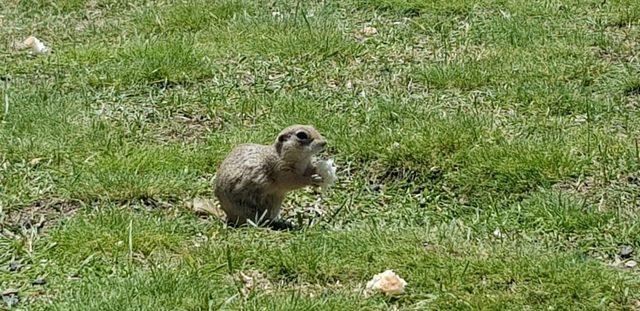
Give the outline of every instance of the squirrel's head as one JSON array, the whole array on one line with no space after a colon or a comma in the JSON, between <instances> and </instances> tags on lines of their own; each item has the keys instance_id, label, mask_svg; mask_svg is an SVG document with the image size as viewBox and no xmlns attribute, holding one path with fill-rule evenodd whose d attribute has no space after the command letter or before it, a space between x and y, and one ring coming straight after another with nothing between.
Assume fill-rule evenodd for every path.
<instances>
[{"instance_id":1,"label":"squirrel's head","mask_svg":"<svg viewBox=\"0 0 640 311\"><path fill-rule=\"evenodd\" d=\"M293 159L301 159L308 158L324 150L327 142L323 136L311 125L292 125L280 132L275 143L276 149L281 156L282 157Z\"/></svg>"}]
</instances>

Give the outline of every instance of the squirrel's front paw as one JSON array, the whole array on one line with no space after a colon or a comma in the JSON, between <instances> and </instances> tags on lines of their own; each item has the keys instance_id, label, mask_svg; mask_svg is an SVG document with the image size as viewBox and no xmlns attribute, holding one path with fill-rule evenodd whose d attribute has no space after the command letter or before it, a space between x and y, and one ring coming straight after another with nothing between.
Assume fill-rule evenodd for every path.
<instances>
[{"instance_id":1,"label":"squirrel's front paw","mask_svg":"<svg viewBox=\"0 0 640 311\"><path fill-rule=\"evenodd\" d=\"M312 175L311 176L311 180L313 185L318 186L322 185L324 181L323 177L318 174L314 174Z\"/></svg>"}]
</instances>

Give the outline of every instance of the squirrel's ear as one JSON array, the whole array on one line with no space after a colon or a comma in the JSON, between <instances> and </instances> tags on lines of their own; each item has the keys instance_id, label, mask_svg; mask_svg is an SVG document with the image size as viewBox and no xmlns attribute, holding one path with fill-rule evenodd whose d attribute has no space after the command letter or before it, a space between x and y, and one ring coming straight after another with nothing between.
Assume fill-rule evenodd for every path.
<instances>
[{"instance_id":1,"label":"squirrel's ear","mask_svg":"<svg viewBox=\"0 0 640 311\"><path fill-rule=\"evenodd\" d=\"M278 153L279 154L281 153L284 142L285 142L289 135L287 134L282 134L280 135L279 135L276 141L275 146Z\"/></svg>"},{"instance_id":2,"label":"squirrel's ear","mask_svg":"<svg viewBox=\"0 0 640 311\"><path fill-rule=\"evenodd\" d=\"M279 141L277 142L284 142L289 136L289 134L283 134L279 135L277 140Z\"/></svg>"}]
</instances>

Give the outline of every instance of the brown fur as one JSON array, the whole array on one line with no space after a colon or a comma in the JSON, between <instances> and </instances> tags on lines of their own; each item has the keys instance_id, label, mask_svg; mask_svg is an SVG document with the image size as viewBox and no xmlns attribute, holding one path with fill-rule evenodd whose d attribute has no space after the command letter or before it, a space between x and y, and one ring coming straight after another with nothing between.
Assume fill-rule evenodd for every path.
<instances>
[{"instance_id":1,"label":"brown fur","mask_svg":"<svg viewBox=\"0 0 640 311\"><path fill-rule=\"evenodd\" d=\"M227 222L232 225L241 225L249 221L258 224L270 223L279 218L282 203L287 192L307 186L317 186L322 182L322 178L317 174L317 168L312 162L312 156L325 149L326 141L314 127L309 125L293 125L281 131L273 145L246 144L240 145L233 149L223 162L219 166L216 177L215 195L219 199L222 210L227 214ZM300 139L305 136L309 139Z\"/></svg>"}]
</instances>

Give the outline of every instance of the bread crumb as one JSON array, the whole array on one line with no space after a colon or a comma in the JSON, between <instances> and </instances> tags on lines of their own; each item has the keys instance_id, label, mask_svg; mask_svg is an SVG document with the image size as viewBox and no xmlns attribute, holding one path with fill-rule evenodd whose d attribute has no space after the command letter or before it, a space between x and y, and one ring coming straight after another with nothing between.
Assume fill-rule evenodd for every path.
<instances>
[{"instance_id":1,"label":"bread crumb","mask_svg":"<svg viewBox=\"0 0 640 311\"><path fill-rule=\"evenodd\" d=\"M25 49L30 48L33 54L45 54L51 52L51 49L48 47L41 41L37 38L33 36L30 36L23 41L14 43L13 48L16 50L21 50Z\"/></svg>"},{"instance_id":2,"label":"bread crumb","mask_svg":"<svg viewBox=\"0 0 640 311\"><path fill-rule=\"evenodd\" d=\"M378 291L383 293L389 296L394 296L403 294L406 286L407 282L396 274L391 270L387 270L383 272L375 275L366 285L366 289L370 291Z\"/></svg>"},{"instance_id":3,"label":"bread crumb","mask_svg":"<svg viewBox=\"0 0 640 311\"><path fill-rule=\"evenodd\" d=\"M321 186L322 192L326 191L334 184L337 179L336 171L336 167L332 159L326 160L321 160L317 162L318 174L323 178L323 182Z\"/></svg>"}]
</instances>

